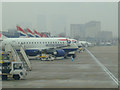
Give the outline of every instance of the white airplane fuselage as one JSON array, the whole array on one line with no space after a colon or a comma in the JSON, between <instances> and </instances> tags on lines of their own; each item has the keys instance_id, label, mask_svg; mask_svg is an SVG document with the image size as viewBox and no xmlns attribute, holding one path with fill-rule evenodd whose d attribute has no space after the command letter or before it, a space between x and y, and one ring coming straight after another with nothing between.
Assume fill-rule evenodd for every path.
<instances>
[{"instance_id":1,"label":"white airplane fuselage","mask_svg":"<svg viewBox=\"0 0 120 90\"><path fill-rule=\"evenodd\" d=\"M4 50L5 46L5 45L9 45L10 44L16 48L18 51L20 49L20 45L24 46L24 48L26 52L26 54L32 56L32 55L35 56L39 53L36 53L43 50L53 49L59 47L63 47L68 45L67 38L6 38L8 39L4 39L2 42L2 47ZM62 50L61 52L63 53Z\"/></svg>"},{"instance_id":2,"label":"white airplane fuselage","mask_svg":"<svg viewBox=\"0 0 120 90\"><path fill-rule=\"evenodd\" d=\"M25 49L26 53L26 54L31 56L32 55L34 56L38 54L37 52L39 51L51 49L54 49L58 47L68 47L66 46L70 43L68 43L68 39L66 38L6 38L8 39L4 39L2 42L2 48L5 48L5 45L12 44L10 45L14 46L18 51L20 47L20 45L23 45ZM65 48L61 49L61 52L59 49L59 53L63 53L62 49L63 50L66 52L74 51L77 50L77 47L72 47L70 48Z\"/></svg>"}]
</instances>

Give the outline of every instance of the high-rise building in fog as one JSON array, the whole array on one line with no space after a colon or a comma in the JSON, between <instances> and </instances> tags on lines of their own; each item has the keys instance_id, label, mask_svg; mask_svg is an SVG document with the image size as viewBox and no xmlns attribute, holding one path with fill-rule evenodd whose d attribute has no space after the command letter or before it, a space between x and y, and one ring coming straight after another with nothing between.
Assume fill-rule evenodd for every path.
<instances>
[{"instance_id":1,"label":"high-rise building in fog","mask_svg":"<svg viewBox=\"0 0 120 90\"><path fill-rule=\"evenodd\" d=\"M70 31L71 35L70 33L71 37L72 38L76 38L77 39L84 38L85 34L85 25L83 24L71 24L70 27Z\"/></svg>"},{"instance_id":2,"label":"high-rise building in fog","mask_svg":"<svg viewBox=\"0 0 120 90\"><path fill-rule=\"evenodd\" d=\"M85 24L85 37L87 38L88 37L92 38L96 38L98 33L101 31L101 22L99 21L91 21Z\"/></svg>"}]
</instances>

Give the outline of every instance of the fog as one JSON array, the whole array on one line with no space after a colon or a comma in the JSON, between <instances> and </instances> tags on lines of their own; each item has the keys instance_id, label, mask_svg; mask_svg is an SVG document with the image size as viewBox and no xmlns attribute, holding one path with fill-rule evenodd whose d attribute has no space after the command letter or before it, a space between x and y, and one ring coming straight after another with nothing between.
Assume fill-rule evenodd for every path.
<instances>
[{"instance_id":1,"label":"fog","mask_svg":"<svg viewBox=\"0 0 120 90\"><path fill-rule=\"evenodd\" d=\"M5 2L2 5L2 30L5 30L12 29L16 28L16 25L20 25L22 28L26 28L28 27L33 30L34 29L35 29L40 32L41 31L48 31L52 33L53 34L57 34L64 31L66 28L66 32L68 36L70 33L70 24L84 24L90 21L100 21L101 23L101 30L106 31L112 31L114 36L117 36L118 30L118 10L117 1L116 3L110 2L95 2L97 3L91 2L51 2L44 2L46 3L40 2Z\"/></svg>"}]
</instances>

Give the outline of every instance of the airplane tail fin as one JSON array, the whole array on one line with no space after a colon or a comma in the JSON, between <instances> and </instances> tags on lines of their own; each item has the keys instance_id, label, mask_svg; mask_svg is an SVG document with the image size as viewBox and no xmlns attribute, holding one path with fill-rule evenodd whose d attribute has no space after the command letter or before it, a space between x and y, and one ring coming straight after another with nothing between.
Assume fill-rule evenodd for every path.
<instances>
[{"instance_id":1,"label":"airplane tail fin","mask_svg":"<svg viewBox=\"0 0 120 90\"><path fill-rule=\"evenodd\" d=\"M27 29L27 35L30 37L35 37L34 33L29 29L27 27L26 31Z\"/></svg>"},{"instance_id":2,"label":"airplane tail fin","mask_svg":"<svg viewBox=\"0 0 120 90\"><path fill-rule=\"evenodd\" d=\"M28 37L26 33L20 26L16 26L17 28L18 34L19 32L19 37Z\"/></svg>"},{"instance_id":3,"label":"airplane tail fin","mask_svg":"<svg viewBox=\"0 0 120 90\"><path fill-rule=\"evenodd\" d=\"M34 29L34 33L36 37L41 37L39 33L35 30Z\"/></svg>"},{"instance_id":4,"label":"airplane tail fin","mask_svg":"<svg viewBox=\"0 0 120 90\"><path fill-rule=\"evenodd\" d=\"M40 35L39 33L40 37L44 37L43 36L40 32Z\"/></svg>"},{"instance_id":5,"label":"airplane tail fin","mask_svg":"<svg viewBox=\"0 0 120 90\"><path fill-rule=\"evenodd\" d=\"M41 34L44 36L42 37L47 37L45 33Z\"/></svg>"}]
</instances>

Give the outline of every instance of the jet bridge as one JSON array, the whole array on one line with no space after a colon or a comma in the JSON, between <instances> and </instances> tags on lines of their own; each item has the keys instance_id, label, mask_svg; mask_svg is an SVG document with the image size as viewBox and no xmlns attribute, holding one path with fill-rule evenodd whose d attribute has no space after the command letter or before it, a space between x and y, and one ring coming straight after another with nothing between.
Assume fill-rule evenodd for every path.
<instances>
[{"instance_id":1,"label":"jet bridge","mask_svg":"<svg viewBox=\"0 0 120 90\"><path fill-rule=\"evenodd\" d=\"M32 69L30 62L26 54L22 45L20 45L20 51L16 51L15 47L10 44L8 45L6 45L5 48L5 52L7 52L11 54L16 62L22 62L25 68L29 71L33 70Z\"/></svg>"}]
</instances>

